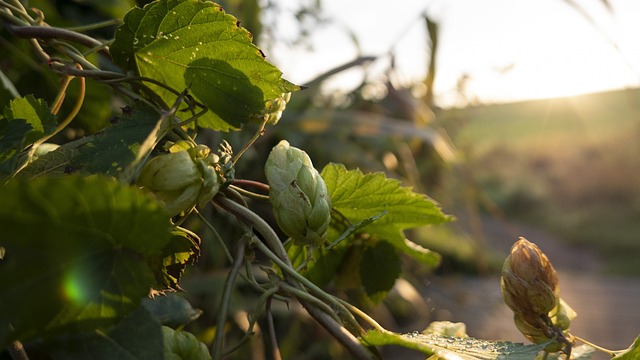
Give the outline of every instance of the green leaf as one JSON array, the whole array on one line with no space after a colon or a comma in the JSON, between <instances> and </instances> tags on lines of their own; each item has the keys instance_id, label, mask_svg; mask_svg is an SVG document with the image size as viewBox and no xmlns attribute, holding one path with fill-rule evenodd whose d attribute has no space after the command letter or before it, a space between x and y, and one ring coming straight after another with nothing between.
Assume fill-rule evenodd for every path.
<instances>
[{"instance_id":1,"label":"green leaf","mask_svg":"<svg viewBox=\"0 0 640 360\"><path fill-rule=\"evenodd\" d=\"M125 108L123 116L117 120L116 124L95 135L85 137L62 146L56 150L40 157L20 172L20 176L27 178L32 178L40 176L69 173L78 171L91 174L98 173L113 175L119 174L138 159L138 153L142 144L158 127L158 122L163 122L167 119L152 109L144 106L138 106L134 108Z\"/></svg>"},{"instance_id":2,"label":"green leaf","mask_svg":"<svg viewBox=\"0 0 640 360\"><path fill-rule=\"evenodd\" d=\"M571 355L571 360L590 360L593 356L596 350L596 349L590 346L585 344L572 348ZM566 359L566 355L560 352L554 353L549 354L545 360L562 360ZM538 358L542 358L540 355Z\"/></svg>"},{"instance_id":3,"label":"green leaf","mask_svg":"<svg viewBox=\"0 0 640 360\"><path fill-rule=\"evenodd\" d=\"M201 343L193 334L185 331L176 331L163 325L162 329L164 345L164 358L172 360L207 360L212 358L205 344Z\"/></svg>"},{"instance_id":4,"label":"green leaf","mask_svg":"<svg viewBox=\"0 0 640 360\"><path fill-rule=\"evenodd\" d=\"M188 88L192 96L211 110L198 119L199 126L226 131L239 128L243 123L253 119L261 121L263 115L282 110L277 106L273 107L274 99L282 98L285 93L299 90L299 87L281 78L281 71L265 60L264 54L252 42L252 36L247 30L239 26L236 18L225 13L219 5L209 2L190 0L164 0L149 4L142 9L136 8L127 13L124 18L124 23L117 31L111 51L116 64L139 75L157 80L180 92ZM166 89L153 84L146 84L169 104L174 102L176 95Z\"/></svg>"},{"instance_id":5,"label":"green leaf","mask_svg":"<svg viewBox=\"0 0 640 360\"><path fill-rule=\"evenodd\" d=\"M32 125L23 119L15 119L10 121L7 119L0 119L0 161L6 158L6 156L9 151L17 149L17 147L21 145L26 134L32 129Z\"/></svg>"},{"instance_id":6,"label":"green leaf","mask_svg":"<svg viewBox=\"0 0 640 360\"><path fill-rule=\"evenodd\" d=\"M25 340L66 330L75 331L108 327L137 306L140 301L157 282L147 263L149 258L159 258L169 238L169 217L161 206L139 190L103 177L66 176L51 178L38 178L28 182L15 180L0 189L3 205L0 209L0 245L6 249L5 257L0 264L0 278L4 280L0 292L0 328L14 327L14 332L10 337ZM0 346L6 345L9 340L5 334L0 334Z\"/></svg>"},{"instance_id":7,"label":"green leaf","mask_svg":"<svg viewBox=\"0 0 640 360\"><path fill-rule=\"evenodd\" d=\"M164 332L160 324L144 307L139 307L120 321L112 328L100 334L88 333L58 337L48 345L53 359L76 360L83 360L87 359L100 360L125 359L130 360L150 360L163 359Z\"/></svg>"},{"instance_id":8,"label":"green leaf","mask_svg":"<svg viewBox=\"0 0 640 360\"><path fill-rule=\"evenodd\" d=\"M427 355L437 355L442 358L449 359L472 360L494 360L501 359L508 360L533 360L539 352L543 350L547 344L526 345L504 341L495 341L479 340L468 337L451 337L433 334L426 334L412 333L403 335L390 332L383 333L376 330L369 330L362 338L364 343L375 346L396 345L419 351Z\"/></svg>"},{"instance_id":9,"label":"green leaf","mask_svg":"<svg viewBox=\"0 0 640 360\"><path fill-rule=\"evenodd\" d=\"M162 250L161 256L151 259L151 267L160 284L165 288L176 290L181 290L178 284L187 265L195 263L200 255L200 246L201 240L196 234L181 228L175 228L171 230L171 236L170 240Z\"/></svg>"},{"instance_id":10,"label":"green leaf","mask_svg":"<svg viewBox=\"0 0 640 360\"><path fill-rule=\"evenodd\" d=\"M336 275L349 251L350 247L340 244L332 248L321 247L314 249L311 255L314 260L307 262L305 268L301 269L300 273L317 285L322 287L328 284ZM303 246L297 246L290 242L287 248L287 252L294 265L296 268L305 262L308 256L308 248Z\"/></svg>"},{"instance_id":11,"label":"green leaf","mask_svg":"<svg viewBox=\"0 0 640 360\"><path fill-rule=\"evenodd\" d=\"M350 223L348 227L335 239L333 241L327 248L330 249L332 248L347 238L358 233L358 232L383 216L386 215L387 211L385 211L373 217L364 219L358 222L354 223Z\"/></svg>"},{"instance_id":12,"label":"green leaf","mask_svg":"<svg viewBox=\"0 0 640 360\"><path fill-rule=\"evenodd\" d=\"M343 165L335 164L328 164L323 170L321 174L326 184L331 197L333 207L353 223L376 216L386 211L386 215L368 225L363 231L388 241L398 250L429 266L436 266L440 259L439 255L405 239L402 231L413 227L437 224L451 220L450 216L444 215L436 203L425 195L413 192L410 188L402 187L396 179L387 179L383 173L364 174L359 170L347 170Z\"/></svg>"},{"instance_id":13,"label":"green leaf","mask_svg":"<svg viewBox=\"0 0 640 360\"><path fill-rule=\"evenodd\" d=\"M142 300L142 304L147 311L157 320L163 325L173 328L177 328L182 327L195 320L202 315L203 311L202 310L193 308L190 302L183 297L173 293L169 293L162 296L156 296L152 298L146 298Z\"/></svg>"},{"instance_id":14,"label":"green leaf","mask_svg":"<svg viewBox=\"0 0 640 360\"><path fill-rule=\"evenodd\" d=\"M32 95L28 95L24 97L12 100L9 105L4 111L5 118L9 120L24 119L32 128L26 135L24 145L30 144L36 141L45 135L52 134L56 127L55 118L45 101L41 99L37 99Z\"/></svg>"},{"instance_id":15,"label":"green leaf","mask_svg":"<svg viewBox=\"0 0 640 360\"><path fill-rule=\"evenodd\" d=\"M31 124L27 123L25 119L15 119L10 121L7 119L0 119L0 174L9 174L14 170L15 160L19 151L20 151L26 135L32 128Z\"/></svg>"},{"instance_id":16,"label":"green leaf","mask_svg":"<svg viewBox=\"0 0 640 360\"><path fill-rule=\"evenodd\" d=\"M635 360L640 359L640 336L635 339L635 340L633 344L627 349L623 351L617 352L616 351L616 355L611 359L614 360Z\"/></svg>"},{"instance_id":17,"label":"green leaf","mask_svg":"<svg viewBox=\"0 0 640 360\"><path fill-rule=\"evenodd\" d=\"M379 241L372 246L368 246L365 250L361 261L359 270L361 282L368 297L375 303L380 302L394 285L401 272L401 261L393 246L389 243L385 241Z\"/></svg>"}]
</instances>

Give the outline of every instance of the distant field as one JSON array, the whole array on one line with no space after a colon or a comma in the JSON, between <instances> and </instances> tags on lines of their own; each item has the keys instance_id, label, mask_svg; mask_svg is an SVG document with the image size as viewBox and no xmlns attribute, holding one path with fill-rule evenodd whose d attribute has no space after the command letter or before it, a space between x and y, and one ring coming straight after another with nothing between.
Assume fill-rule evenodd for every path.
<instances>
[{"instance_id":1,"label":"distant field","mask_svg":"<svg viewBox=\"0 0 640 360\"><path fill-rule=\"evenodd\" d=\"M633 89L574 97L448 110L439 113L438 119L448 132L462 155L462 165L472 178L460 180L454 176L448 181L464 181L480 189L478 203L482 206L481 196L486 196L503 210L507 216L534 223L553 231L574 243L592 246L609 260L609 271L616 274L640 275L640 262L636 261L640 253L640 89Z\"/></svg>"}]
</instances>

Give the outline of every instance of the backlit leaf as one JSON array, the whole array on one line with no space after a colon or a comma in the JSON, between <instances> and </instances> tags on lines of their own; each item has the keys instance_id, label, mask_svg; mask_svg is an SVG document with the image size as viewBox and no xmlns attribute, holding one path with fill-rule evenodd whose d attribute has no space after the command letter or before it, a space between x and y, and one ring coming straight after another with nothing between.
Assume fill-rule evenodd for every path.
<instances>
[{"instance_id":1,"label":"backlit leaf","mask_svg":"<svg viewBox=\"0 0 640 360\"><path fill-rule=\"evenodd\" d=\"M527 345L503 341L495 341L479 340L468 337L453 337L431 334L412 333L403 335L390 332L383 333L376 330L369 330L362 338L365 343L373 346L396 345L419 351L427 355L436 355L443 359L470 360L529 360L534 359L539 352L545 348L546 344Z\"/></svg>"},{"instance_id":2,"label":"backlit leaf","mask_svg":"<svg viewBox=\"0 0 640 360\"><path fill-rule=\"evenodd\" d=\"M614 360L635 360L640 359L640 336L635 339L635 340L633 344L627 349L622 351L616 352L616 355L611 359Z\"/></svg>"},{"instance_id":3,"label":"backlit leaf","mask_svg":"<svg viewBox=\"0 0 640 360\"><path fill-rule=\"evenodd\" d=\"M46 102L41 99L37 99L32 95L28 95L22 98L17 98L11 101L8 107L4 109L4 117L9 120L22 119L31 125L31 130L25 135L25 145L32 143L44 136L52 133L56 128L55 118Z\"/></svg>"},{"instance_id":4,"label":"backlit leaf","mask_svg":"<svg viewBox=\"0 0 640 360\"><path fill-rule=\"evenodd\" d=\"M363 232L369 233L387 241L400 251L427 265L434 266L439 263L439 255L405 239L402 231L413 227L439 224L452 219L443 213L437 204L425 195L413 192L410 188L400 186L399 180L385 178L383 173L364 174L359 170L347 170L343 165L335 164L329 164L323 170L321 175L325 181L330 194L333 208L353 223L377 216L386 211L386 214L364 228Z\"/></svg>"},{"instance_id":5,"label":"backlit leaf","mask_svg":"<svg viewBox=\"0 0 640 360\"><path fill-rule=\"evenodd\" d=\"M117 30L111 52L118 65L139 75L160 81L179 92L188 89L191 95L210 110L197 120L199 125L217 130L237 129L244 123L253 119L260 121L265 114L280 110L273 100L282 98L283 94L298 90L299 87L281 78L281 71L265 60L264 54L252 42L252 35L245 29L240 27L237 19L225 13L219 5L209 2L190 0L163 0L149 4L142 9L136 8L126 14L123 25ZM175 94L154 84L146 84L159 94L167 104L172 104L176 98Z\"/></svg>"}]
</instances>

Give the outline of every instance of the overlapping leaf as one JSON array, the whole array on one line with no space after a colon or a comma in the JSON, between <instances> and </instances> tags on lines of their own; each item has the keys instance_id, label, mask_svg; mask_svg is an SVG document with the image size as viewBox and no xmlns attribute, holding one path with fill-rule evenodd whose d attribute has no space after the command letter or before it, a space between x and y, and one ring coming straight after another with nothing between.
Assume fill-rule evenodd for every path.
<instances>
[{"instance_id":1,"label":"overlapping leaf","mask_svg":"<svg viewBox=\"0 0 640 360\"><path fill-rule=\"evenodd\" d=\"M6 254L0 265L0 278L4 280L0 292L0 328L8 330L10 323L15 332L9 336L26 340L66 329L70 331L87 330L109 326L134 308L156 283L153 272L148 265L148 259L160 257L169 237L169 219L163 208L140 191L106 178L96 176L88 177L67 176L52 178L40 178L29 181L12 181L0 189L3 205L0 209L0 245L6 249ZM7 334L0 333L0 346L6 345L9 340Z\"/></svg>"},{"instance_id":2,"label":"overlapping leaf","mask_svg":"<svg viewBox=\"0 0 640 360\"><path fill-rule=\"evenodd\" d=\"M251 119L261 119L264 114L280 110L271 108L275 99L282 98L284 93L295 91L300 88L281 78L281 71L266 61L263 53L252 42L251 33L238 25L237 19L225 13L220 6L213 3L191 0L162 0L130 11L124 18L124 23L117 31L111 52L118 65L139 75L159 81L179 92L188 89L196 99L210 109L199 121L199 125L218 130L236 129ZM147 85L159 94L167 104L172 104L176 96L166 89L153 84Z\"/></svg>"},{"instance_id":3,"label":"overlapping leaf","mask_svg":"<svg viewBox=\"0 0 640 360\"><path fill-rule=\"evenodd\" d=\"M23 98L15 99L11 101L9 106L4 110L4 117L9 120L22 119L31 125L31 130L25 135L25 143L30 143L34 142L43 136L52 133L55 128L55 115L53 115L45 101L41 99L37 99L32 95L28 95Z\"/></svg>"},{"instance_id":4,"label":"overlapping leaf","mask_svg":"<svg viewBox=\"0 0 640 360\"><path fill-rule=\"evenodd\" d=\"M31 144L45 135L51 134L55 128L55 117L51 112L47 104L42 99L37 99L31 95L25 97L13 99L8 106L4 109L3 116L0 120L0 174L6 175L14 171L19 162L17 156L22 149Z\"/></svg>"},{"instance_id":5,"label":"overlapping leaf","mask_svg":"<svg viewBox=\"0 0 640 360\"><path fill-rule=\"evenodd\" d=\"M387 293L394 285L401 272L401 261L396 251L391 244L385 241L378 241L375 245L366 247L359 268L359 274L361 283L367 295L375 302L381 301Z\"/></svg>"},{"instance_id":6,"label":"overlapping leaf","mask_svg":"<svg viewBox=\"0 0 640 360\"><path fill-rule=\"evenodd\" d=\"M20 176L26 178L34 178L39 176L79 172L92 174L97 173L115 176L120 174L139 158L138 154L143 144L158 126L159 122L165 122L165 118L152 109L142 106L138 106L134 108L127 108L123 116L117 120L116 124L107 128L102 132L68 143L53 151L37 159L20 172Z\"/></svg>"}]
</instances>

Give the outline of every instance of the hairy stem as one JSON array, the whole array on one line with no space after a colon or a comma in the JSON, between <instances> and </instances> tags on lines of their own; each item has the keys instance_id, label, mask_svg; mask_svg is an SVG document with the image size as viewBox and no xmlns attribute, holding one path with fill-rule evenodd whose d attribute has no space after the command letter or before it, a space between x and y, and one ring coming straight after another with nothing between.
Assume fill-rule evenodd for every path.
<instances>
[{"instance_id":1,"label":"hairy stem","mask_svg":"<svg viewBox=\"0 0 640 360\"><path fill-rule=\"evenodd\" d=\"M261 251L282 270L285 276L291 280L292 285L300 288L303 290L307 289L321 299L325 301L335 308L346 322L352 328L354 332L363 333L362 329L355 319L350 311L339 301L333 296L325 292L312 282L297 272L294 268L283 246L274 230L259 216L247 208L223 196L213 198L217 204L238 217L242 221L255 228L256 231L263 236L268 246L259 241L254 242Z\"/></svg>"},{"instance_id":2,"label":"hairy stem","mask_svg":"<svg viewBox=\"0 0 640 360\"><path fill-rule=\"evenodd\" d=\"M225 282L223 293L217 319L217 329L212 349L213 359L218 360L222 358L222 351L224 339L224 326L226 321L229 304L234 285L243 262L246 242L243 236L238 243L236 251L236 257Z\"/></svg>"},{"instance_id":3,"label":"hairy stem","mask_svg":"<svg viewBox=\"0 0 640 360\"><path fill-rule=\"evenodd\" d=\"M232 159L233 164L235 164L239 158L243 155L246 150L251 147L251 146L258 138L264 134L264 130L267 122L267 120L266 120L261 123L261 124L260 128L258 130L249 141Z\"/></svg>"},{"instance_id":4,"label":"hairy stem","mask_svg":"<svg viewBox=\"0 0 640 360\"><path fill-rule=\"evenodd\" d=\"M377 359L377 356L374 354L364 346L345 328L336 322L325 313L320 311L314 307L308 305L305 301L299 300L308 313L348 350L354 358L364 360L370 360Z\"/></svg>"},{"instance_id":5,"label":"hairy stem","mask_svg":"<svg viewBox=\"0 0 640 360\"><path fill-rule=\"evenodd\" d=\"M271 311L271 296L267 301L266 307L267 325L267 329L272 346L272 355L274 360L280 360L282 359L276 336L275 328L273 318Z\"/></svg>"},{"instance_id":6,"label":"hairy stem","mask_svg":"<svg viewBox=\"0 0 640 360\"><path fill-rule=\"evenodd\" d=\"M87 35L73 31L65 29L47 26L18 26L9 24L5 24L6 28L13 36L21 38L54 39L60 39L75 42L91 48L96 47L101 47L101 51L108 55L108 47L103 47L103 44L99 41Z\"/></svg>"}]
</instances>

